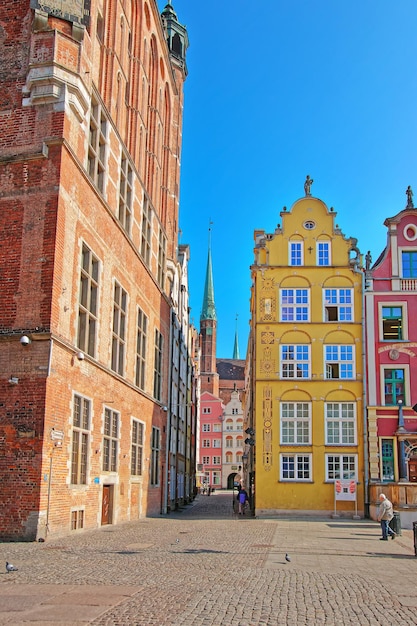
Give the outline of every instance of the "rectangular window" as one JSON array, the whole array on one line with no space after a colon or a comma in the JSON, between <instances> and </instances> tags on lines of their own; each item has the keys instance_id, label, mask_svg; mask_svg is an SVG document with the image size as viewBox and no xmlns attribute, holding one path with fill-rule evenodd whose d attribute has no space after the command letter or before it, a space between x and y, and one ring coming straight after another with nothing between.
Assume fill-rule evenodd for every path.
<instances>
[{"instance_id":1,"label":"rectangular window","mask_svg":"<svg viewBox=\"0 0 417 626\"><path fill-rule=\"evenodd\" d=\"M233 448L233 439L231 438L227 438L226 441L226 447L229 448Z\"/></svg>"},{"instance_id":2,"label":"rectangular window","mask_svg":"<svg viewBox=\"0 0 417 626\"><path fill-rule=\"evenodd\" d=\"M147 338L148 320L143 311L139 307L138 311L137 324L137 335L136 358L136 376L135 378L136 386L143 390L145 389L146 358L147 344Z\"/></svg>"},{"instance_id":3,"label":"rectangular window","mask_svg":"<svg viewBox=\"0 0 417 626\"><path fill-rule=\"evenodd\" d=\"M71 484L87 484L87 473L89 449L90 427L90 419L91 401L75 394L73 402L72 446L71 463Z\"/></svg>"},{"instance_id":4,"label":"rectangular window","mask_svg":"<svg viewBox=\"0 0 417 626\"><path fill-rule=\"evenodd\" d=\"M382 319L383 341L395 341L403 339L403 311L401 306L382 306Z\"/></svg>"},{"instance_id":5,"label":"rectangular window","mask_svg":"<svg viewBox=\"0 0 417 626\"><path fill-rule=\"evenodd\" d=\"M120 176L119 197L119 220L127 234L130 235L131 230L132 218L133 190L133 171L130 163L126 155L123 152L121 160Z\"/></svg>"},{"instance_id":6,"label":"rectangular window","mask_svg":"<svg viewBox=\"0 0 417 626\"><path fill-rule=\"evenodd\" d=\"M106 408L104 414L104 427L103 450L103 471L109 471L113 472L117 471L118 442L119 436L119 414L111 409Z\"/></svg>"},{"instance_id":7,"label":"rectangular window","mask_svg":"<svg viewBox=\"0 0 417 626\"><path fill-rule=\"evenodd\" d=\"M142 219L141 238L141 247L140 252L143 259L146 265L149 266L150 262L151 242L151 209L148 201L145 196L143 203Z\"/></svg>"},{"instance_id":8,"label":"rectangular window","mask_svg":"<svg viewBox=\"0 0 417 626\"><path fill-rule=\"evenodd\" d=\"M400 400L404 406L406 402L405 395L405 371L402 369L396 369L386 368L384 371L384 391L385 405L389 405L391 406L398 405Z\"/></svg>"},{"instance_id":9,"label":"rectangular window","mask_svg":"<svg viewBox=\"0 0 417 626\"><path fill-rule=\"evenodd\" d=\"M345 322L353 320L353 289L324 289L324 303L325 321L341 321Z\"/></svg>"},{"instance_id":10,"label":"rectangular window","mask_svg":"<svg viewBox=\"0 0 417 626\"><path fill-rule=\"evenodd\" d=\"M166 238L162 229L160 227L159 231L158 248L158 258L157 279L158 283L162 288L164 287L166 271L166 249L167 243Z\"/></svg>"},{"instance_id":11,"label":"rectangular window","mask_svg":"<svg viewBox=\"0 0 417 626\"><path fill-rule=\"evenodd\" d=\"M160 484L160 478L159 480L160 470L160 429L152 426L151 447L151 453L150 476L150 483L152 486L156 486Z\"/></svg>"},{"instance_id":12,"label":"rectangular window","mask_svg":"<svg viewBox=\"0 0 417 626\"><path fill-rule=\"evenodd\" d=\"M349 403L325 403L326 445L356 445L356 414L355 410L356 404L347 402Z\"/></svg>"},{"instance_id":13,"label":"rectangular window","mask_svg":"<svg viewBox=\"0 0 417 626\"><path fill-rule=\"evenodd\" d=\"M213 424L213 432L221 432L222 428L221 430L221 424Z\"/></svg>"},{"instance_id":14,"label":"rectangular window","mask_svg":"<svg viewBox=\"0 0 417 626\"><path fill-rule=\"evenodd\" d=\"M402 251L402 278L417 278L417 251Z\"/></svg>"},{"instance_id":15,"label":"rectangular window","mask_svg":"<svg viewBox=\"0 0 417 626\"><path fill-rule=\"evenodd\" d=\"M310 378L310 345L281 345L281 378Z\"/></svg>"},{"instance_id":16,"label":"rectangular window","mask_svg":"<svg viewBox=\"0 0 417 626\"><path fill-rule=\"evenodd\" d=\"M353 351L354 347L350 345L329 345L325 347L325 371L326 379L354 379L354 364Z\"/></svg>"},{"instance_id":17,"label":"rectangular window","mask_svg":"<svg viewBox=\"0 0 417 626\"><path fill-rule=\"evenodd\" d=\"M295 454L291 455L280 455L280 464L281 474L280 479L284 481L307 481L311 479L311 455L302 455Z\"/></svg>"},{"instance_id":18,"label":"rectangular window","mask_svg":"<svg viewBox=\"0 0 417 626\"><path fill-rule=\"evenodd\" d=\"M394 481L394 458L393 439L382 439L381 444L381 457L382 481L387 482Z\"/></svg>"},{"instance_id":19,"label":"rectangular window","mask_svg":"<svg viewBox=\"0 0 417 626\"><path fill-rule=\"evenodd\" d=\"M203 432L210 432L211 430L211 425L209 424L203 424L202 427Z\"/></svg>"},{"instance_id":20,"label":"rectangular window","mask_svg":"<svg viewBox=\"0 0 417 626\"><path fill-rule=\"evenodd\" d=\"M210 465L210 457L208 456L204 456L202 458L203 460L203 464L206 465Z\"/></svg>"},{"instance_id":21,"label":"rectangular window","mask_svg":"<svg viewBox=\"0 0 417 626\"><path fill-rule=\"evenodd\" d=\"M320 266L330 266L330 242L317 242L317 264Z\"/></svg>"},{"instance_id":22,"label":"rectangular window","mask_svg":"<svg viewBox=\"0 0 417 626\"><path fill-rule=\"evenodd\" d=\"M102 194L104 194L105 188L105 175L107 151L107 143L108 121L100 103L93 97L91 102L89 132L88 157L88 175Z\"/></svg>"},{"instance_id":23,"label":"rectangular window","mask_svg":"<svg viewBox=\"0 0 417 626\"><path fill-rule=\"evenodd\" d=\"M280 404L281 414L281 444L296 444L294 445L310 444L310 439L311 407L310 403L298 402L293 402L289 403L285 402Z\"/></svg>"},{"instance_id":24,"label":"rectangular window","mask_svg":"<svg viewBox=\"0 0 417 626\"><path fill-rule=\"evenodd\" d=\"M216 486L220 485L220 472L214 471L212 473L212 485L214 485Z\"/></svg>"},{"instance_id":25,"label":"rectangular window","mask_svg":"<svg viewBox=\"0 0 417 626\"><path fill-rule=\"evenodd\" d=\"M76 530L84 528L84 510L82 509L78 509L80 510L75 510L71 511L71 530Z\"/></svg>"},{"instance_id":26,"label":"rectangular window","mask_svg":"<svg viewBox=\"0 0 417 626\"><path fill-rule=\"evenodd\" d=\"M309 322L309 289L283 289L279 292L281 297L280 308L281 321L294 321Z\"/></svg>"},{"instance_id":27,"label":"rectangular window","mask_svg":"<svg viewBox=\"0 0 417 626\"><path fill-rule=\"evenodd\" d=\"M203 414L210 414L211 412L211 407L203 407Z\"/></svg>"},{"instance_id":28,"label":"rectangular window","mask_svg":"<svg viewBox=\"0 0 417 626\"><path fill-rule=\"evenodd\" d=\"M289 265L294 266L301 266L303 261L302 248L302 242L290 242L290 261Z\"/></svg>"},{"instance_id":29,"label":"rectangular window","mask_svg":"<svg viewBox=\"0 0 417 626\"><path fill-rule=\"evenodd\" d=\"M219 456L213 456L213 465L221 465L221 457Z\"/></svg>"},{"instance_id":30,"label":"rectangular window","mask_svg":"<svg viewBox=\"0 0 417 626\"><path fill-rule=\"evenodd\" d=\"M78 325L78 333L77 344L78 348L93 357L95 356L97 322L98 304L99 261L84 243L82 249L79 300Z\"/></svg>"},{"instance_id":31,"label":"rectangular window","mask_svg":"<svg viewBox=\"0 0 417 626\"><path fill-rule=\"evenodd\" d=\"M114 291L113 314L112 345L112 357L111 366L112 370L122 376L124 372L125 344L126 334L126 322L127 300L127 292L115 281Z\"/></svg>"},{"instance_id":32,"label":"rectangular window","mask_svg":"<svg viewBox=\"0 0 417 626\"><path fill-rule=\"evenodd\" d=\"M220 448L221 446L221 440L219 439L213 439L213 448Z\"/></svg>"},{"instance_id":33,"label":"rectangular window","mask_svg":"<svg viewBox=\"0 0 417 626\"><path fill-rule=\"evenodd\" d=\"M154 358L154 396L156 400L161 400L162 388L162 367L163 345L163 338L161 334L158 329L155 329L155 335Z\"/></svg>"},{"instance_id":34,"label":"rectangular window","mask_svg":"<svg viewBox=\"0 0 417 626\"><path fill-rule=\"evenodd\" d=\"M211 447L211 440L209 439L203 439L203 448L207 448Z\"/></svg>"},{"instance_id":35,"label":"rectangular window","mask_svg":"<svg viewBox=\"0 0 417 626\"><path fill-rule=\"evenodd\" d=\"M144 424L133 418L132 423L132 430L131 453L131 475L138 476L142 476L143 450L143 444Z\"/></svg>"},{"instance_id":36,"label":"rectangular window","mask_svg":"<svg viewBox=\"0 0 417 626\"><path fill-rule=\"evenodd\" d=\"M357 480L357 455L326 455L326 481L343 480Z\"/></svg>"}]
</instances>

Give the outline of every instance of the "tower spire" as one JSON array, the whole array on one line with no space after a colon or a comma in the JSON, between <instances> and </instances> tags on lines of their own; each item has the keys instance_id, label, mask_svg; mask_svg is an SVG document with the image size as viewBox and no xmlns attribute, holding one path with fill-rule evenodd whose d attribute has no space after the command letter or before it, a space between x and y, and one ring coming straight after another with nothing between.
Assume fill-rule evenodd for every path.
<instances>
[{"instance_id":1,"label":"tower spire","mask_svg":"<svg viewBox=\"0 0 417 626\"><path fill-rule=\"evenodd\" d=\"M214 297L214 289L212 265L211 250L211 227L212 223L210 220L209 231L209 239L208 256L206 274L203 303L200 320L217 320Z\"/></svg>"},{"instance_id":2,"label":"tower spire","mask_svg":"<svg viewBox=\"0 0 417 626\"><path fill-rule=\"evenodd\" d=\"M233 359L240 359L239 347L238 340L238 314L236 314L236 322L235 337L234 344Z\"/></svg>"}]
</instances>

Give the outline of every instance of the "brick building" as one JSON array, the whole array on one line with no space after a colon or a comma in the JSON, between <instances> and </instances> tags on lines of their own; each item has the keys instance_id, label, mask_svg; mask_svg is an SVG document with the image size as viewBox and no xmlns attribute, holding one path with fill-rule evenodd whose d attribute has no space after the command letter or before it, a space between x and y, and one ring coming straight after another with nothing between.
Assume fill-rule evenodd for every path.
<instances>
[{"instance_id":1,"label":"brick building","mask_svg":"<svg viewBox=\"0 0 417 626\"><path fill-rule=\"evenodd\" d=\"M168 498L165 469L167 412L171 367L169 352L175 285L167 271L167 262L177 263L178 213L183 87L187 72L185 58L189 38L169 2L160 15L156 1L86 0L79 3L5 0L0 7L2 71L0 97L0 230L1 244L0 275L2 299L0 318L0 478L1 484L0 537L30 539L129 520L160 512Z\"/></svg>"}]
</instances>

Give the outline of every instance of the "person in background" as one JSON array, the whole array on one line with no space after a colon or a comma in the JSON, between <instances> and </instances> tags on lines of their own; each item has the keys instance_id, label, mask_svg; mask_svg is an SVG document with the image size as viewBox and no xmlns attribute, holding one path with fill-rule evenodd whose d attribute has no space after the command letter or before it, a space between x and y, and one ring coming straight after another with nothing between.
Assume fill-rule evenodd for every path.
<instances>
[{"instance_id":1,"label":"person in background","mask_svg":"<svg viewBox=\"0 0 417 626\"><path fill-rule=\"evenodd\" d=\"M393 511L393 506L392 504L385 495L381 493L379 497L380 501L380 504L378 512L378 520L381 524L382 536L379 540L388 541L388 535L390 535L392 539L395 539L396 533L390 528L389 523L394 516Z\"/></svg>"},{"instance_id":2,"label":"person in background","mask_svg":"<svg viewBox=\"0 0 417 626\"><path fill-rule=\"evenodd\" d=\"M246 490L242 487L239 492L238 496L239 506L239 515L243 515L244 513L245 506L249 499Z\"/></svg>"}]
</instances>

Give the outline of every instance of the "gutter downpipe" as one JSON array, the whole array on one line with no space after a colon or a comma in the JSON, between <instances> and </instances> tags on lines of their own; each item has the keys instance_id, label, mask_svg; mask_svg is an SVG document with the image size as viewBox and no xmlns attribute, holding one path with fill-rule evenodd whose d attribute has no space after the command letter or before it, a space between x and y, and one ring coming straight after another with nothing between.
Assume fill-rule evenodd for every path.
<instances>
[{"instance_id":1,"label":"gutter downpipe","mask_svg":"<svg viewBox=\"0 0 417 626\"><path fill-rule=\"evenodd\" d=\"M173 309L171 305L170 310L170 332L169 355L169 365L168 372L169 380L168 384L167 419L167 429L165 441L166 441L166 453L165 476L164 480L165 484L165 491L162 512L163 516L168 514L168 504L170 489L169 479L170 463L171 430L171 404L172 382L172 359L173 329L173 318L174 314Z\"/></svg>"},{"instance_id":2,"label":"gutter downpipe","mask_svg":"<svg viewBox=\"0 0 417 626\"><path fill-rule=\"evenodd\" d=\"M369 518L369 461L367 419L367 394L366 343L366 323L365 308L366 302L365 291L366 287L365 272L362 272L362 349L363 371L363 434L364 456L364 484L365 492L364 513L366 518Z\"/></svg>"}]
</instances>

